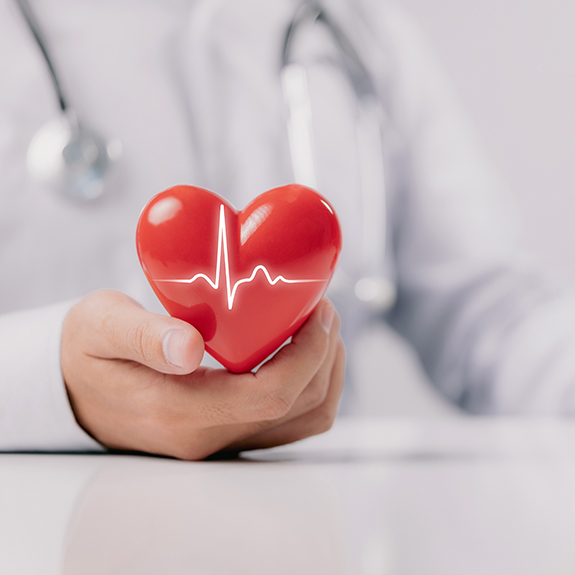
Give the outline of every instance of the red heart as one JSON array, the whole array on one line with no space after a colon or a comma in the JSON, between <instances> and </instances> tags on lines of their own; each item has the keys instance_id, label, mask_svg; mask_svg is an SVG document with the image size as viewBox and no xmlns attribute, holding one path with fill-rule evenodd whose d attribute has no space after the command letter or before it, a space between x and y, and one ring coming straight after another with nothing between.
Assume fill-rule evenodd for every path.
<instances>
[{"instance_id":1,"label":"red heart","mask_svg":"<svg viewBox=\"0 0 575 575\"><path fill-rule=\"evenodd\" d=\"M334 271L341 247L341 232L334 210L319 194L308 188L293 184L268 191L253 200L244 210L237 212L226 200L207 190L185 185L175 186L155 196L144 209L139 219L136 236L138 253L142 267L155 293L170 314L195 326L203 336L207 351L230 371L239 372L248 371L260 363L300 327L320 300Z\"/></svg>"}]
</instances>

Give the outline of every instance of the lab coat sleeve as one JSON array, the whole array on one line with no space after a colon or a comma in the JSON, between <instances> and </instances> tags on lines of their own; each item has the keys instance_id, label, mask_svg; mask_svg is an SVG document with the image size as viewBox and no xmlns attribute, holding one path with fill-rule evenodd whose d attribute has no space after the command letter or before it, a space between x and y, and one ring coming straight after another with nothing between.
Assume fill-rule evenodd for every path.
<instances>
[{"instance_id":1,"label":"lab coat sleeve","mask_svg":"<svg viewBox=\"0 0 575 575\"><path fill-rule=\"evenodd\" d=\"M62 326L65 316L73 302L69 302L41 308L0 315L0 451L102 451L102 446L90 437L76 422L67 394L60 367L60 346Z\"/></svg>"},{"instance_id":2,"label":"lab coat sleeve","mask_svg":"<svg viewBox=\"0 0 575 575\"><path fill-rule=\"evenodd\" d=\"M429 47L408 17L400 10L392 7L384 15L381 33L388 43L393 79L390 100L392 114L403 140L396 194L390 200L399 299L389 319L391 324L412 343L432 381L450 400L471 411L485 413L575 414L575 294L527 258L516 245L516 224L503 186L486 160L463 113Z\"/></svg>"}]
</instances>

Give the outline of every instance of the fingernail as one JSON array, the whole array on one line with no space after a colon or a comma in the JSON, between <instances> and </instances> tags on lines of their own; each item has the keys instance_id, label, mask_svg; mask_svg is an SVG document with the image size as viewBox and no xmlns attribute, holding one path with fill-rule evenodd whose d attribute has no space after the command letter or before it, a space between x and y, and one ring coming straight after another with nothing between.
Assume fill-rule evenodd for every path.
<instances>
[{"instance_id":1,"label":"fingernail","mask_svg":"<svg viewBox=\"0 0 575 575\"><path fill-rule=\"evenodd\" d=\"M329 333L331 329L333 323L335 311L332 302L326 301L321 312L321 322L323 326L327 333Z\"/></svg>"},{"instance_id":2,"label":"fingernail","mask_svg":"<svg viewBox=\"0 0 575 575\"><path fill-rule=\"evenodd\" d=\"M174 367L180 368L184 368L184 344L186 336L186 333L182 330L175 329L168 332L164 338L163 343L163 351L164 357L167 363Z\"/></svg>"}]
</instances>

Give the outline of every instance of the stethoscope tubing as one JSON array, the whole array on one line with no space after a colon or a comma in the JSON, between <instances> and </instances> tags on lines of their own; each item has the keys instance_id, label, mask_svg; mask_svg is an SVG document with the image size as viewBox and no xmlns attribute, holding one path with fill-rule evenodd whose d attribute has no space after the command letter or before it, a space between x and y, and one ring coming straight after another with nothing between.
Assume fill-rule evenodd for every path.
<instances>
[{"instance_id":1,"label":"stethoscope tubing","mask_svg":"<svg viewBox=\"0 0 575 575\"><path fill-rule=\"evenodd\" d=\"M27 163L31 177L47 187L51 188L67 199L77 202L86 202L100 197L105 190L114 162L121 154L121 143L117 140L110 142L98 133L81 122L78 117L62 87L61 81L34 13L27 0L15 0L18 7L43 57L53 85L61 112L60 116L43 125L33 137L28 148Z\"/></svg>"},{"instance_id":2,"label":"stethoscope tubing","mask_svg":"<svg viewBox=\"0 0 575 575\"><path fill-rule=\"evenodd\" d=\"M368 273L355 283L353 290L356 297L379 312L389 308L395 299L395 289L383 272L387 247L386 180L382 127L383 113L372 76L346 34L324 9L317 0L304 0L286 29L281 56L281 79L284 98L289 112L287 124L291 158L295 181L316 189L318 185L311 103L305 67L295 61L292 56L295 38L301 26L306 23L322 23L330 32L338 49L351 85L356 95L358 111L357 136L360 173L360 191L363 219L361 230L363 234L361 264ZM39 49L46 64L62 114L60 121L54 121L43 127L31 142L28 155L29 171L33 173L34 158L43 153L51 136L57 141L67 143L52 154L60 172L52 183L63 196L82 201L94 199L100 195L114 158L109 144L97 133L80 123L64 91L39 25L27 0L15 0ZM73 162L66 160L66 150L71 150L77 159Z\"/></svg>"},{"instance_id":3,"label":"stethoscope tubing","mask_svg":"<svg viewBox=\"0 0 575 575\"><path fill-rule=\"evenodd\" d=\"M16 3L26 22L28 27L34 38L42 55L50 75L53 86L57 96L59 106L62 112L66 112L69 108L68 98L64 94L59 78L54 66L53 60L49 54L47 47L42 35L40 28L27 0L15 0Z\"/></svg>"},{"instance_id":4,"label":"stethoscope tubing","mask_svg":"<svg viewBox=\"0 0 575 575\"><path fill-rule=\"evenodd\" d=\"M351 287L348 278L334 277L333 288L340 282L342 290L353 290L355 296L376 311L384 311L394 303L396 295L395 287L385 276L384 269L387 246L387 201L385 155L382 129L385 115L372 76L346 34L316 0L307 0L300 5L286 30L281 57L281 76L282 88L288 112L288 134L294 177L296 182L319 189L314 136L312 108L305 67L295 61L292 55L296 35L304 24L322 23L330 33L338 50L348 78L356 97L358 118L356 134L360 175L359 192L362 208L362 235L361 266L367 273Z\"/></svg>"}]
</instances>

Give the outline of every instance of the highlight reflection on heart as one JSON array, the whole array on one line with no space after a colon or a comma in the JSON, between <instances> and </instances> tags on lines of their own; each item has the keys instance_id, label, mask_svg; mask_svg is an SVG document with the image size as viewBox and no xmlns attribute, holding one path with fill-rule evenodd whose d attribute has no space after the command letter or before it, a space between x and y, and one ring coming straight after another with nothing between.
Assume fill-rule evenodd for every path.
<instances>
[{"instance_id":1,"label":"highlight reflection on heart","mask_svg":"<svg viewBox=\"0 0 575 575\"><path fill-rule=\"evenodd\" d=\"M258 197L239 213L223 198L205 189L183 185L173 187L155 196L142 211L137 229L136 240L139 258L146 276L159 299L170 314L194 325L204 337L207 351L231 371L242 372L254 368L298 329L321 299L333 274L341 248L341 232L334 210L324 198L309 188L294 184L270 190Z\"/></svg>"}]
</instances>

